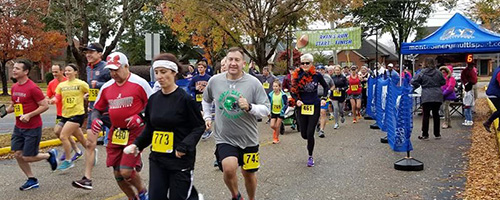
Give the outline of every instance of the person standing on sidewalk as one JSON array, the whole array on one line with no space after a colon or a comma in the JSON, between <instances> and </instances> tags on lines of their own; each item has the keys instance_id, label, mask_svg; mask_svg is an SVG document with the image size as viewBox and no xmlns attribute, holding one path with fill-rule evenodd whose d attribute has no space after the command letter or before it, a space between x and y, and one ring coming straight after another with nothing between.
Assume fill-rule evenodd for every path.
<instances>
[{"instance_id":1,"label":"person standing on sidewalk","mask_svg":"<svg viewBox=\"0 0 500 200\"><path fill-rule=\"evenodd\" d=\"M107 109L111 123L110 132L108 136L109 143L106 147L106 167L113 167L113 173L119 187L125 193L129 199L147 199L147 192L138 173L141 169L141 156L128 155L123 153L123 149L128 145L132 144L135 139L140 135L144 128L143 115L142 113L152 92L148 82L135 74L130 73L128 59L123 53L118 52L114 52L107 57L105 68L110 70L112 79L104 84L101 89L95 102L95 106L92 112L92 134L97 135L101 131L103 123L102 119L102 115ZM75 187L85 189L92 189L92 180L86 175L82 179L71 183Z\"/></svg>"},{"instance_id":2,"label":"person standing on sidewalk","mask_svg":"<svg viewBox=\"0 0 500 200\"><path fill-rule=\"evenodd\" d=\"M425 67L418 75L414 76L411 82L414 88L422 87L422 92L421 99L423 111L422 130L422 136L418 136L418 139L424 140L428 140L429 136L428 132L429 128L429 121L431 110L433 117L433 125L434 135L437 139L441 139L440 128L440 123L439 110L441 105L443 101L443 94L441 90L441 86L445 85L446 81L441 72L436 69L435 60L432 58L425 58Z\"/></svg>"},{"instance_id":3,"label":"person standing on sidewalk","mask_svg":"<svg viewBox=\"0 0 500 200\"><path fill-rule=\"evenodd\" d=\"M210 108L214 101L216 106L214 136L216 143L216 149L215 154L218 162L219 169L223 171L223 179L232 196L232 200L239 200L243 199L238 189L238 178L236 173L239 166L242 166L242 172L249 199L254 200L257 187L257 180L256 173L260 167L259 154L259 141L257 125L257 117L269 116L270 112L270 103L264 89L258 79L244 72L242 67L245 65L243 49L233 47L228 50L226 58L227 72L216 75L210 79L207 87L204 92L202 105L204 113L203 117L207 127L211 127L212 119Z\"/></svg>"},{"instance_id":4,"label":"person standing on sidewalk","mask_svg":"<svg viewBox=\"0 0 500 200\"><path fill-rule=\"evenodd\" d=\"M317 126L320 114L320 107L326 105L326 98L328 90L324 90L323 95L318 96L318 86L320 85L324 88L329 88L322 75L318 73L313 65L314 60L312 54L305 54L301 56L301 64L300 68L296 69L292 75L292 86L291 93L293 100L292 105L296 105L299 110L299 118L298 122L300 125L300 130L302 138L307 141L308 158L307 165L309 168L314 166L313 154L315 142L314 135L316 126Z\"/></svg>"},{"instance_id":5,"label":"person standing on sidewalk","mask_svg":"<svg viewBox=\"0 0 500 200\"><path fill-rule=\"evenodd\" d=\"M487 89L486 94L495 107L496 111L492 113L488 119L483 123L483 125L487 131L491 133L491 132L490 128L494 120L500 117L500 67L497 67L493 73Z\"/></svg>"},{"instance_id":6,"label":"person standing on sidewalk","mask_svg":"<svg viewBox=\"0 0 500 200\"><path fill-rule=\"evenodd\" d=\"M65 68L65 74L68 80L61 83L56 89L56 94L52 101L55 102L62 102L63 105L62 118L57 126L62 127L60 137L63 146L66 159L59 165L58 170L64 171L74 166L73 161L70 157L71 155L71 146L70 137L74 135L85 148L86 140L81 129L80 128L84 121L84 116L85 112L84 107L84 96L88 95L89 87L87 83L77 78L78 74L78 69L76 65L72 64L68 64Z\"/></svg>"},{"instance_id":7,"label":"person standing on sidewalk","mask_svg":"<svg viewBox=\"0 0 500 200\"><path fill-rule=\"evenodd\" d=\"M6 109L7 113L14 113L16 117L16 122L11 139L11 150L14 151L14 156L20 168L28 179L19 189L23 191L39 187L39 183L32 171L30 165L31 162L37 162L43 160L47 160L50 164L52 172L57 168L57 149L52 149L47 153L39 153L39 146L42 134L42 120L40 114L48 110L48 105L42 91L34 82L29 79L28 75L32 66L31 62L27 60L17 60L13 67L12 76L18 81L11 87L11 103Z\"/></svg>"},{"instance_id":8,"label":"person standing on sidewalk","mask_svg":"<svg viewBox=\"0 0 500 200\"><path fill-rule=\"evenodd\" d=\"M449 107L451 101L454 101L456 98L455 89L456 81L454 77L452 75L453 71L453 67L450 65L446 66L443 66L439 68L446 80L446 84L443 86L441 88L443 94L444 102L444 121L442 127L444 129L451 128L451 119Z\"/></svg>"},{"instance_id":9,"label":"person standing on sidewalk","mask_svg":"<svg viewBox=\"0 0 500 200\"><path fill-rule=\"evenodd\" d=\"M60 135L60 133L62 128L63 127L58 125L60 121L62 118L62 102L57 102L57 103L52 100L52 98L54 98L56 94L56 89L59 84L60 83L67 80L67 79L64 75L64 70L62 66L58 64L56 64L52 66L52 74L54 78L54 79L49 82L47 89L46 95L48 102L50 105L55 104L56 106L56 119L54 128L54 132L59 139ZM75 153L73 157L72 156L71 161L74 161L80 158L83 154L83 152L78 147L76 143L72 137L70 137L69 139L72 148ZM64 161L67 155L63 154L62 155L59 160Z\"/></svg>"},{"instance_id":10,"label":"person standing on sidewalk","mask_svg":"<svg viewBox=\"0 0 500 200\"><path fill-rule=\"evenodd\" d=\"M465 93L464 95L464 110L465 120L463 124L462 122L462 125L467 126L471 126L473 125L472 112L472 107L474 107L474 99L475 99L473 90L474 86L477 82L477 74L473 63L468 63L468 65L461 73L461 82L464 88ZM465 99L470 99L470 101L466 102L469 104L465 104L466 103Z\"/></svg>"}]
</instances>

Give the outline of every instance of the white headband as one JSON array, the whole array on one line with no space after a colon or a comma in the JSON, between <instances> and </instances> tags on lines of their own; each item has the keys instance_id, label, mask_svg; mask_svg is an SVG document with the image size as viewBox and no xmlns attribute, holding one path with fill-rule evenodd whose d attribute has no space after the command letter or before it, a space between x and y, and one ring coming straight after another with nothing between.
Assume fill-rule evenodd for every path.
<instances>
[{"instance_id":1,"label":"white headband","mask_svg":"<svg viewBox=\"0 0 500 200\"><path fill-rule=\"evenodd\" d=\"M174 62L167 60L158 60L153 63L153 70L159 67L162 67L173 70L174 71L177 73L178 73L178 68L177 64L174 63Z\"/></svg>"}]
</instances>

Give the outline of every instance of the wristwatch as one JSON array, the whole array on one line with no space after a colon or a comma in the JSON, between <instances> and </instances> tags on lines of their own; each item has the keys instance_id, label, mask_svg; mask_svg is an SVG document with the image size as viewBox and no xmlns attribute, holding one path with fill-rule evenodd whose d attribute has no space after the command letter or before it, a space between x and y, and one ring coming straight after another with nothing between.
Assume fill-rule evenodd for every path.
<instances>
[{"instance_id":1,"label":"wristwatch","mask_svg":"<svg viewBox=\"0 0 500 200\"><path fill-rule=\"evenodd\" d=\"M249 112L252 108L252 104L249 104L247 112Z\"/></svg>"}]
</instances>

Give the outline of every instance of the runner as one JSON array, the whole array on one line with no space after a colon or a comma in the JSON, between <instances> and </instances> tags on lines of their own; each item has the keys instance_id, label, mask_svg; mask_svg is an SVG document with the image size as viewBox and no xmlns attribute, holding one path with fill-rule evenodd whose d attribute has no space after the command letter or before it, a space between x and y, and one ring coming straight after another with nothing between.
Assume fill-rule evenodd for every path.
<instances>
[{"instance_id":1,"label":"runner","mask_svg":"<svg viewBox=\"0 0 500 200\"><path fill-rule=\"evenodd\" d=\"M39 187L38 179L33 174L29 163L47 160L50 164L52 172L57 168L57 149L52 149L47 153L39 153L39 145L41 140L42 130L42 121L40 114L48 110L48 104L40 88L34 82L29 79L28 75L32 66L31 62L27 60L19 60L13 65L12 76L18 81L11 87L11 103L6 109L7 113L15 112L16 122L11 138L11 150L14 151L14 156L19 166L28 179L19 189L23 191Z\"/></svg>"},{"instance_id":2,"label":"runner","mask_svg":"<svg viewBox=\"0 0 500 200\"><path fill-rule=\"evenodd\" d=\"M348 82L346 78L342 73L341 67L339 65L335 65L334 68L334 76L332 76L332 80L334 81L334 85L332 88L332 92L331 97L333 101L333 106L335 122L334 129L338 129L339 127L339 122L344 123L345 120L344 115L344 104L346 96L346 94L345 90L346 90L348 86ZM339 120L339 116L340 116L340 120Z\"/></svg>"},{"instance_id":3,"label":"runner","mask_svg":"<svg viewBox=\"0 0 500 200\"><path fill-rule=\"evenodd\" d=\"M347 78L349 82L349 88L347 89L348 99L350 99L352 109L353 123L357 123L357 118L361 120L361 112L360 114L361 105L362 89L360 77L358 75L358 70L357 66L353 65L351 67L351 71L352 71L351 75Z\"/></svg>"},{"instance_id":4,"label":"runner","mask_svg":"<svg viewBox=\"0 0 500 200\"><path fill-rule=\"evenodd\" d=\"M369 71L367 67L368 66L363 65L360 70L358 74L360 79L362 88L361 107L360 112L362 116L364 115L366 111L367 97L367 89L368 85L367 82L370 75Z\"/></svg>"},{"instance_id":5,"label":"runner","mask_svg":"<svg viewBox=\"0 0 500 200\"><path fill-rule=\"evenodd\" d=\"M242 174L244 178L249 199L254 200L257 186L257 178L255 172L260 168L259 155L259 143L256 117L261 117L269 115L270 106L268 98L260 82L254 77L241 71L245 64L243 51L239 48L233 47L228 50L226 64L228 68L227 72L219 74L210 79L203 96L204 120L209 128L212 122L211 112L209 112L212 102L215 102L216 108L214 134L216 145L216 150L215 154L219 163L219 169L223 171L224 182L231 193L233 200L239 200L243 199L238 190L238 179L236 173L238 166L242 166Z\"/></svg>"},{"instance_id":6,"label":"runner","mask_svg":"<svg viewBox=\"0 0 500 200\"><path fill-rule=\"evenodd\" d=\"M193 176L196 153L196 146L199 141L202 134L205 129L205 125L199 109L196 106L197 102L193 100L191 96L175 84L176 74L180 73L178 61L173 54L160 54L154 58L153 68L158 81L161 86L161 91L155 93L149 98L145 112L145 117L146 127L140 136L136 139L134 143L126 147L123 151L127 154L132 154L136 155L150 145L152 146L149 160L150 161L149 199L198 199L198 195L196 190L193 185ZM205 72L198 67L200 74Z\"/></svg>"},{"instance_id":7,"label":"runner","mask_svg":"<svg viewBox=\"0 0 500 200\"><path fill-rule=\"evenodd\" d=\"M257 74L253 73L253 70L249 70L251 75L255 76L262 84L262 86L267 94L268 94L273 91L272 84L277 78L273 75L272 75L268 66L262 68L262 74Z\"/></svg>"},{"instance_id":8,"label":"runner","mask_svg":"<svg viewBox=\"0 0 500 200\"><path fill-rule=\"evenodd\" d=\"M194 93L195 99L195 105L197 106L198 110L202 112L202 108L201 104L203 96L203 93L208 83L208 81L211 77L211 76L205 73L207 68L206 63L203 61L199 61L197 65L197 67L199 74L193 77L188 86L190 91ZM212 133L208 128L203 134L202 138L205 139L209 138Z\"/></svg>"},{"instance_id":9,"label":"runner","mask_svg":"<svg viewBox=\"0 0 500 200\"><path fill-rule=\"evenodd\" d=\"M284 118L285 112L287 108L288 101L288 97L287 96L282 90L280 81L277 78L273 83L273 91L269 93L269 97L271 108L271 118L270 125L273 131L273 144L275 144L279 143L279 136L280 132L281 124Z\"/></svg>"},{"instance_id":10,"label":"runner","mask_svg":"<svg viewBox=\"0 0 500 200\"><path fill-rule=\"evenodd\" d=\"M89 91L89 87L87 83L76 78L78 75L78 69L76 65L72 64L68 64L65 68L65 74L68 80L59 84L56 89L56 96L51 100L54 102L61 102L63 107L62 116L63 117L57 126L62 127L60 137L63 146L66 159L58 166L58 170L64 171L75 166L71 158L71 146L70 138L72 135L76 137L81 144L86 144L86 139L84 138L82 130L79 128L83 125L85 111L84 108L84 95L86 96ZM78 153L79 149L75 152L81 156L82 152Z\"/></svg>"},{"instance_id":11,"label":"runner","mask_svg":"<svg viewBox=\"0 0 500 200\"><path fill-rule=\"evenodd\" d=\"M51 69L54 79L49 82L47 89L46 96L49 104L56 104L56 111L57 111L55 124L54 128L54 132L59 139L60 135L60 133L62 128L63 127L58 125L60 121L62 118L62 102L57 102L52 101L52 98L54 98L56 94L56 89L59 84L60 83L67 80L67 79L64 75L62 66L58 64L54 64ZM71 159L71 161L74 161L80 158L83 154L76 144L76 143L72 137L70 137L69 139L72 148L75 153ZM59 160L64 162L65 158L65 154L62 154L62 155Z\"/></svg>"},{"instance_id":12,"label":"runner","mask_svg":"<svg viewBox=\"0 0 500 200\"><path fill-rule=\"evenodd\" d=\"M127 145L131 144L144 128L142 119L140 116L146 105L149 96L151 95L152 91L147 81L129 71L129 66L127 57L122 53L118 52L114 52L107 57L107 64L105 68L110 70L112 79L104 84L101 89L96 100L94 109L92 112L92 134L97 135L101 130L103 122L101 116L109 106L109 116L111 123L110 133L108 136L109 143L106 148L107 154L107 158L106 163L107 167L113 167L113 172L116 180L119 186L129 199L147 199L147 192L137 171L140 171L141 160L141 156L127 155L123 155L123 150ZM74 181L72 185L75 187L85 189L92 189L92 183L91 178L86 175L80 180Z\"/></svg>"},{"instance_id":13,"label":"runner","mask_svg":"<svg viewBox=\"0 0 500 200\"><path fill-rule=\"evenodd\" d=\"M109 70L105 68L106 62L101 60L102 56L103 48L99 43L92 43L82 50L84 52L88 62L88 66L86 67L87 81L90 87L89 95L88 100L89 101L88 108L88 113L92 113L92 108L93 110L95 100L99 91L104 84L111 79ZM98 149L96 149L97 141L99 134L92 134L91 123L92 121L91 114L88 114L87 123L87 139L87 144L85 160L85 173L84 177L91 179L92 171L93 168L97 163L98 154L97 156ZM92 189L90 181L90 186L85 189Z\"/></svg>"},{"instance_id":14,"label":"runner","mask_svg":"<svg viewBox=\"0 0 500 200\"><path fill-rule=\"evenodd\" d=\"M321 99L321 96L325 93L325 89L328 94L331 88L334 84L332 79L330 75L326 73L326 70L324 66L320 65L317 68L319 73L324 76L323 77L328 86L328 88L324 88L320 85L318 85L318 95ZM318 126L319 126L318 134L320 138L324 138L325 136L324 132L324 128L326 124L328 107L330 106L330 102L328 98L325 105L321 106L320 113L320 117Z\"/></svg>"},{"instance_id":15,"label":"runner","mask_svg":"<svg viewBox=\"0 0 500 200\"><path fill-rule=\"evenodd\" d=\"M313 153L315 141L314 138L315 128L318 122L320 113L320 106L326 105L327 90L324 90L324 94L319 97L317 92L319 84L324 88L328 88L328 86L321 74L317 73L312 63L314 62L312 54L305 54L301 56L301 65L292 75L292 85L291 94L299 110L299 118L298 122L300 125L300 131L303 139L307 140L308 159L307 166L312 167L314 166Z\"/></svg>"}]
</instances>

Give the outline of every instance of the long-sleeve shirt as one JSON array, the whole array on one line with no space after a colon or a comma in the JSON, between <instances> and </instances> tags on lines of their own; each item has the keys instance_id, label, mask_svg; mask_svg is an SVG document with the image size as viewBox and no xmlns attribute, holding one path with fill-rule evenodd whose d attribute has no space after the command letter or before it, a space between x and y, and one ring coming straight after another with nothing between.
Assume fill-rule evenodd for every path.
<instances>
[{"instance_id":1,"label":"long-sleeve shirt","mask_svg":"<svg viewBox=\"0 0 500 200\"><path fill-rule=\"evenodd\" d=\"M292 97L297 101L299 100L308 105L313 104L317 106L319 106L320 102L320 97L326 97L328 93L328 90L324 90L324 91L323 95L318 95L318 91L317 93L319 83L324 88L329 88L328 85L321 74L317 73L312 76L312 81L309 81L311 82L305 84L304 87L299 89L299 94L291 93ZM299 79L304 76L306 72L304 72L301 68L299 71L295 71L294 73L298 73L298 75ZM297 84L292 80L292 87L294 87L293 84ZM292 79L293 79L293 75L292 74Z\"/></svg>"},{"instance_id":2,"label":"long-sleeve shirt","mask_svg":"<svg viewBox=\"0 0 500 200\"><path fill-rule=\"evenodd\" d=\"M473 88L471 87L477 83L477 74L474 70L473 68L467 67L461 72L461 81L464 86L465 91L469 91Z\"/></svg>"},{"instance_id":3,"label":"long-sleeve shirt","mask_svg":"<svg viewBox=\"0 0 500 200\"><path fill-rule=\"evenodd\" d=\"M153 135L155 131L173 132L173 147L174 151L170 153L162 153L151 151L150 158L163 164L168 169L173 170L194 169L196 150L196 146L200 139L205 129L205 125L200 112L195 105L195 101L182 88L178 88L170 94L163 94L160 90L150 97L145 112L145 118L146 126L143 132L134 142L141 151L153 142ZM179 159L175 155L175 150L187 153Z\"/></svg>"},{"instance_id":4,"label":"long-sleeve shirt","mask_svg":"<svg viewBox=\"0 0 500 200\"><path fill-rule=\"evenodd\" d=\"M208 82L211 77L210 75L206 74L202 75L204 76L198 75L194 76L191 81L190 81L188 86L189 90L193 95L194 93L195 101L201 104L202 99L202 95L205 87L208 85ZM196 88L197 86L204 89L202 91L197 90Z\"/></svg>"}]
</instances>

